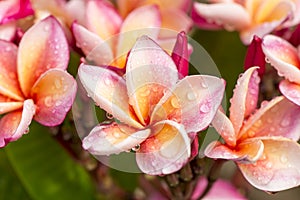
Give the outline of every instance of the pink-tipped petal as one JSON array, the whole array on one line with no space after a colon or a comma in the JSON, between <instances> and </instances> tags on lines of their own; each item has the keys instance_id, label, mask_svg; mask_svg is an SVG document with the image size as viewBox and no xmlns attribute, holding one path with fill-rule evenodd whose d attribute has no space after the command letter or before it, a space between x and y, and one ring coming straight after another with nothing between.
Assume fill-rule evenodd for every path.
<instances>
[{"instance_id":1,"label":"pink-tipped petal","mask_svg":"<svg viewBox=\"0 0 300 200\"><path fill-rule=\"evenodd\" d=\"M213 30L218 30L223 28L221 24L216 24L216 22L214 22L205 18L204 16L199 15L195 7L196 3L194 3L191 12L191 17L193 21L196 26L202 29Z\"/></svg>"},{"instance_id":2,"label":"pink-tipped petal","mask_svg":"<svg viewBox=\"0 0 300 200\"><path fill-rule=\"evenodd\" d=\"M174 37L178 34L177 33L181 31L188 32L191 28L193 24L192 20L186 15L183 11L175 9L167 9L162 12L161 11L162 18L162 22L161 27L163 28L160 33L159 36L161 38L167 38Z\"/></svg>"},{"instance_id":3,"label":"pink-tipped petal","mask_svg":"<svg viewBox=\"0 0 300 200\"><path fill-rule=\"evenodd\" d=\"M67 12L71 19L75 19L78 24L82 25L86 24L86 15L85 17L86 11L86 1L82 1L72 0L66 3L64 9L65 7L65 11Z\"/></svg>"},{"instance_id":4,"label":"pink-tipped petal","mask_svg":"<svg viewBox=\"0 0 300 200\"><path fill-rule=\"evenodd\" d=\"M168 91L155 108L151 117L152 121L156 121L160 119L161 113L166 113L168 119L175 120L179 123L183 124L187 132L197 132L206 128L211 122L217 110L221 103L223 97L225 86L225 81L217 77L202 75L196 75L194 76L188 76L178 82L174 89Z\"/></svg>"},{"instance_id":5,"label":"pink-tipped petal","mask_svg":"<svg viewBox=\"0 0 300 200\"><path fill-rule=\"evenodd\" d=\"M95 33L96 33L104 40L108 39L110 37L119 32L120 27L122 23L122 19L113 6L110 2L102 0L98 1L87 1L86 12L86 14L87 28Z\"/></svg>"},{"instance_id":6,"label":"pink-tipped petal","mask_svg":"<svg viewBox=\"0 0 300 200\"><path fill-rule=\"evenodd\" d=\"M34 12L31 5L30 0L12 0L8 1L1 1L0 4L0 24L9 22L13 20L15 20L26 17L33 14Z\"/></svg>"},{"instance_id":7,"label":"pink-tipped petal","mask_svg":"<svg viewBox=\"0 0 300 200\"><path fill-rule=\"evenodd\" d=\"M114 122L114 123L107 125L99 125L93 128L93 130L83 139L82 144L83 148L87 150L91 153L95 155L103 155L118 154L118 153L130 150L144 141L148 137L150 133L150 129L140 130L135 129L126 125L118 124Z\"/></svg>"},{"instance_id":8,"label":"pink-tipped petal","mask_svg":"<svg viewBox=\"0 0 300 200\"><path fill-rule=\"evenodd\" d=\"M246 137L246 138L250 137L271 136L280 136L292 139L296 141L299 139L300 135L299 129L300 127L300 107L294 104L287 99L282 96L275 98L269 102L264 102L259 110L256 111L244 124L239 137Z\"/></svg>"},{"instance_id":9,"label":"pink-tipped petal","mask_svg":"<svg viewBox=\"0 0 300 200\"><path fill-rule=\"evenodd\" d=\"M0 55L1 53L0 62L0 92L1 94L16 100L22 101L23 100L23 96L19 86L17 74L16 57L17 59L17 47L12 43L0 40Z\"/></svg>"},{"instance_id":10,"label":"pink-tipped petal","mask_svg":"<svg viewBox=\"0 0 300 200\"><path fill-rule=\"evenodd\" d=\"M82 26L76 23L75 22L72 26L72 30L75 38L77 47L81 48L81 49L86 56L86 60L89 62L95 63L97 65L110 65L113 61L114 59L112 50L108 43L104 40L94 33L91 32Z\"/></svg>"},{"instance_id":11,"label":"pink-tipped petal","mask_svg":"<svg viewBox=\"0 0 300 200\"><path fill-rule=\"evenodd\" d=\"M233 96L230 101L231 105L229 111L230 109L230 121L232 122L234 129L236 133L239 133L240 129L242 126L244 119L248 117L255 109L257 104L258 96L259 89L258 86L260 80L258 76L257 69L257 67L252 67L254 68L250 68L242 74L238 80L233 93Z\"/></svg>"},{"instance_id":12,"label":"pink-tipped petal","mask_svg":"<svg viewBox=\"0 0 300 200\"><path fill-rule=\"evenodd\" d=\"M21 88L25 96L28 96L32 87L39 76L49 69L53 68L62 69L66 69L69 59L69 53L68 44L62 28L59 23L55 18L50 16L34 25L27 31L26 31L21 40L19 46L17 65L18 65L18 76Z\"/></svg>"},{"instance_id":13,"label":"pink-tipped petal","mask_svg":"<svg viewBox=\"0 0 300 200\"><path fill-rule=\"evenodd\" d=\"M284 80L280 82L279 88L282 94L291 101L299 106L300 106L300 84L296 84L288 81L286 80Z\"/></svg>"},{"instance_id":14,"label":"pink-tipped petal","mask_svg":"<svg viewBox=\"0 0 300 200\"><path fill-rule=\"evenodd\" d=\"M21 102L12 101L10 98L0 95L0 115L22 108L23 104L23 101Z\"/></svg>"},{"instance_id":15,"label":"pink-tipped petal","mask_svg":"<svg viewBox=\"0 0 300 200\"><path fill-rule=\"evenodd\" d=\"M160 31L161 23L161 17L160 12L157 6L153 5L145 6L136 9L130 13L124 21L121 28L120 32L119 39L117 46L116 57L124 62L129 51L134 45L137 40L140 36L145 35L154 39L157 39L158 35Z\"/></svg>"},{"instance_id":16,"label":"pink-tipped petal","mask_svg":"<svg viewBox=\"0 0 300 200\"><path fill-rule=\"evenodd\" d=\"M238 165L245 178L249 181L252 185L261 190L270 191L280 191L299 186L300 184L300 146L297 142L284 138L273 137L275 138L271 138L263 140L264 146L264 154L256 163L250 164L245 164L239 163Z\"/></svg>"},{"instance_id":17,"label":"pink-tipped petal","mask_svg":"<svg viewBox=\"0 0 300 200\"><path fill-rule=\"evenodd\" d=\"M141 123L145 124L145 121L148 121L150 116L150 110L153 105L157 104L163 95L165 91L170 89L174 86L178 79L178 73L177 68L172 59L163 49L156 44L153 40L146 36L141 36L138 40L132 49L128 57L126 71L126 81L128 93L130 99L130 103L133 107L137 116Z\"/></svg>"},{"instance_id":18,"label":"pink-tipped petal","mask_svg":"<svg viewBox=\"0 0 300 200\"><path fill-rule=\"evenodd\" d=\"M297 49L290 44L288 42L281 38L273 35L268 35L263 38L263 43L262 47L265 54L272 66L274 66L280 76L284 76L287 79L292 82L295 82L300 84L300 71L299 69L300 65L300 61L298 55Z\"/></svg>"},{"instance_id":19,"label":"pink-tipped petal","mask_svg":"<svg viewBox=\"0 0 300 200\"><path fill-rule=\"evenodd\" d=\"M28 133L28 128L30 124L35 113L35 109L34 102L30 99L24 101L23 110L24 111L17 111L9 113L4 116L0 119L0 128L1 126L0 133L0 147L4 147L8 142L10 142L14 141L18 139L24 134Z\"/></svg>"},{"instance_id":20,"label":"pink-tipped petal","mask_svg":"<svg viewBox=\"0 0 300 200\"><path fill-rule=\"evenodd\" d=\"M257 66L259 67L258 72L260 76L261 77L262 77L265 71L265 64L266 64L265 60L265 56L262 49L262 39L255 35L252 40L252 41L247 50L246 57L245 55L244 68L246 70L250 68L250 67Z\"/></svg>"},{"instance_id":21,"label":"pink-tipped petal","mask_svg":"<svg viewBox=\"0 0 300 200\"><path fill-rule=\"evenodd\" d=\"M60 69L51 69L46 72L39 77L32 89L31 94L32 97L35 101L37 108L36 114L34 119L40 123L46 126L55 126L61 123L64 119L67 113L71 107L74 101L77 89L77 85L75 79L69 74L65 71Z\"/></svg>"},{"instance_id":22,"label":"pink-tipped petal","mask_svg":"<svg viewBox=\"0 0 300 200\"><path fill-rule=\"evenodd\" d=\"M185 33L186 32L182 32L177 35L177 40L176 42L171 56L177 67L179 74L179 78L182 78L188 75L189 69L189 57L188 46L187 37Z\"/></svg>"},{"instance_id":23,"label":"pink-tipped petal","mask_svg":"<svg viewBox=\"0 0 300 200\"><path fill-rule=\"evenodd\" d=\"M15 39L17 29L16 24L15 22L9 22L11 23L4 24L0 26L0 39L3 40L10 41L14 40L14 37Z\"/></svg>"},{"instance_id":24,"label":"pink-tipped petal","mask_svg":"<svg viewBox=\"0 0 300 200\"><path fill-rule=\"evenodd\" d=\"M239 4L233 3L220 3L212 4L194 3L194 9L197 14L202 17L210 21L223 26L228 29L239 30L243 29L250 25L250 17L246 10ZM235 17L238 16L240 17Z\"/></svg>"},{"instance_id":25,"label":"pink-tipped petal","mask_svg":"<svg viewBox=\"0 0 300 200\"><path fill-rule=\"evenodd\" d=\"M216 159L221 159L232 160L241 163L249 163L254 162L259 159L262 155L264 150L264 145L262 141L258 139L247 139L238 144L234 149L217 141L210 143L206 148L204 154L208 157Z\"/></svg>"},{"instance_id":26,"label":"pink-tipped petal","mask_svg":"<svg viewBox=\"0 0 300 200\"><path fill-rule=\"evenodd\" d=\"M137 122L136 118L132 112L128 102L128 98L125 80L114 72L110 70L101 67L86 65L82 64L79 68L78 74L81 82L86 90L88 94L96 103L96 104L122 122L131 126L138 128L142 128L141 124Z\"/></svg>"},{"instance_id":27,"label":"pink-tipped petal","mask_svg":"<svg viewBox=\"0 0 300 200\"><path fill-rule=\"evenodd\" d=\"M232 124L228 117L219 109L218 109L214 118L212 121L212 124L213 126L221 136L224 140L226 144L232 147L234 147L236 144L237 136L235 132Z\"/></svg>"},{"instance_id":28,"label":"pink-tipped petal","mask_svg":"<svg viewBox=\"0 0 300 200\"><path fill-rule=\"evenodd\" d=\"M143 172L147 174L154 175L169 174L179 170L188 160L191 154L191 149L190 140L183 126L173 121L166 120L155 124L151 129L153 135L149 138L144 141L140 146L140 150L136 154L136 160L139 167Z\"/></svg>"}]
</instances>

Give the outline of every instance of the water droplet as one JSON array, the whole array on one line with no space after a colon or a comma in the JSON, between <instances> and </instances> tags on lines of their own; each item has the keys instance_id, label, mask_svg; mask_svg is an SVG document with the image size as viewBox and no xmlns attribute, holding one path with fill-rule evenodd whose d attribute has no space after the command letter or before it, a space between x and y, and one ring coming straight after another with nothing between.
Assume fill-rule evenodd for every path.
<instances>
[{"instance_id":1,"label":"water droplet","mask_svg":"<svg viewBox=\"0 0 300 200\"><path fill-rule=\"evenodd\" d=\"M56 106L59 106L63 103L59 100L57 100L55 103Z\"/></svg>"},{"instance_id":2,"label":"water droplet","mask_svg":"<svg viewBox=\"0 0 300 200\"><path fill-rule=\"evenodd\" d=\"M248 137L254 137L255 136L255 132L251 130L248 132Z\"/></svg>"},{"instance_id":3,"label":"water droplet","mask_svg":"<svg viewBox=\"0 0 300 200\"><path fill-rule=\"evenodd\" d=\"M200 111L204 113L208 113L210 109L210 106L207 104L205 103L200 106Z\"/></svg>"},{"instance_id":4,"label":"water droplet","mask_svg":"<svg viewBox=\"0 0 300 200\"><path fill-rule=\"evenodd\" d=\"M113 119L114 118L112 114L108 113L106 113L106 117L109 119Z\"/></svg>"},{"instance_id":5,"label":"water droplet","mask_svg":"<svg viewBox=\"0 0 300 200\"><path fill-rule=\"evenodd\" d=\"M273 165L272 162L267 162L266 167L266 168L270 169Z\"/></svg>"},{"instance_id":6,"label":"water droplet","mask_svg":"<svg viewBox=\"0 0 300 200\"><path fill-rule=\"evenodd\" d=\"M290 120L288 119L283 119L280 124L282 127L286 127L290 125Z\"/></svg>"},{"instance_id":7,"label":"water droplet","mask_svg":"<svg viewBox=\"0 0 300 200\"><path fill-rule=\"evenodd\" d=\"M29 127L24 131L24 135L25 134L29 133Z\"/></svg>"},{"instance_id":8,"label":"water droplet","mask_svg":"<svg viewBox=\"0 0 300 200\"><path fill-rule=\"evenodd\" d=\"M55 79L54 84L56 88L56 89L60 89L62 85L60 80L59 79Z\"/></svg>"},{"instance_id":9,"label":"water droplet","mask_svg":"<svg viewBox=\"0 0 300 200\"><path fill-rule=\"evenodd\" d=\"M121 136L119 132L118 133L117 131L113 133L113 135L115 138L119 138Z\"/></svg>"},{"instance_id":10,"label":"water droplet","mask_svg":"<svg viewBox=\"0 0 300 200\"><path fill-rule=\"evenodd\" d=\"M142 91L140 94L141 97L146 97L150 95L150 90L146 89L147 90Z\"/></svg>"},{"instance_id":11,"label":"water droplet","mask_svg":"<svg viewBox=\"0 0 300 200\"><path fill-rule=\"evenodd\" d=\"M52 97L48 96L44 99L44 102L45 106L50 107L53 105Z\"/></svg>"},{"instance_id":12,"label":"water droplet","mask_svg":"<svg viewBox=\"0 0 300 200\"><path fill-rule=\"evenodd\" d=\"M49 31L50 29L50 28L47 24L44 28L45 31Z\"/></svg>"},{"instance_id":13,"label":"water droplet","mask_svg":"<svg viewBox=\"0 0 300 200\"><path fill-rule=\"evenodd\" d=\"M288 159L285 155L283 155L280 157L280 161L284 164L287 163Z\"/></svg>"},{"instance_id":14,"label":"water droplet","mask_svg":"<svg viewBox=\"0 0 300 200\"><path fill-rule=\"evenodd\" d=\"M202 83L201 81L201 86L204 88L208 88L208 86L206 82L204 80Z\"/></svg>"},{"instance_id":15,"label":"water droplet","mask_svg":"<svg viewBox=\"0 0 300 200\"><path fill-rule=\"evenodd\" d=\"M140 148L140 144L136 144L138 145L134 145L136 146L131 149L131 150L135 152L139 150Z\"/></svg>"},{"instance_id":16,"label":"water droplet","mask_svg":"<svg viewBox=\"0 0 300 200\"><path fill-rule=\"evenodd\" d=\"M11 47L9 46L8 45L5 49L5 51L9 52L10 50L11 52Z\"/></svg>"},{"instance_id":17,"label":"water droplet","mask_svg":"<svg viewBox=\"0 0 300 200\"><path fill-rule=\"evenodd\" d=\"M270 63L270 62L269 58L265 57L265 59L266 63Z\"/></svg>"},{"instance_id":18,"label":"water droplet","mask_svg":"<svg viewBox=\"0 0 300 200\"><path fill-rule=\"evenodd\" d=\"M171 105L175 108L180 108L180 105L177 98L176 97L172 97L171 101Z\"/></svg>"},{"instance_id":19,"label":"water droplet","mask_svg":"<svg viewBox=\"0 0 300 200\"><path fill-rule=\"evenodd\" d=\"M192 100L191 101L196 99L197 95L196 93L192 92L188 92L187 95L188 100Z\"/></svg>"},{"instance_id":20,"label":"water droplet","mask_svg":"<svg viewBox=\"0 0 300 200\"><path fill-rule=\"evenodd\" d=\"M110 79L109 78L105 78L104 83L105 84L108 86L110 86L112 83Z\"/></svg>"}]
</instances>

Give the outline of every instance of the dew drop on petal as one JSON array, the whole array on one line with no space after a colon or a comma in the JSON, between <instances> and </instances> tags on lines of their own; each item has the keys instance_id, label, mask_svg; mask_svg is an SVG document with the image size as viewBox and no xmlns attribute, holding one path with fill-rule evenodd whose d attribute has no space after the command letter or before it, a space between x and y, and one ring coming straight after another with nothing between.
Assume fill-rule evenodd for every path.
<instances>
[{"instance_id":1,"label":"dew drop on petal","mask_svg":"<svg viewBox=\"0 0 300 200\"><path fill-rule=\"evenodd\" d=\"M283 164L287 163L288 160L286 156L284 155L283 154L280 158L280 160Z\"/></svg>"},{"instance_id":2,"label":"dew drop on petal","mask_svg":"<svg viewBox=\"0 0 300 200\"><path fill-rule=\"evenodd\" d=\"M196 99L197 95L193 92L188 92L187 95L187 99L191 101Z\"/></svg>"},{"instance_id":3,"label":"dew drop on petal","mask_svg":"<svg viewBox=\"0 0 300 200\"><path fill-rule=\"evenodd\" d=\"M141 98L142 97L146 97L150 95L150 90L146 89L146 90L140 93Z\"/></svg>"},{"instance_id":4,"label":"dew drop on petal","mask_svg":"<svg viewBox=\"0 0 300 200\"><path fill-rule=\"evenodd\" d=\"M131 150L135 152L139 150L140 148L140 144L138 144L134 146Z\"/></svg>"},{"instance_id":5,"label":"dew drop on petal","mask_svg":"<svg viewBox=\"0 0 300 200\"><path fill-rule=\"evenodd\" d=\"M209 105L204 103L204 105L203 103L200 107L200 111L204 113L208 113L210 109Z\"/></svg>"},{"instance_id":6,"label":"dew drop on petal","mask_svg":"<svg viewBox=\"0 0 300 200\"><path fill-rule=\"evenodd\" d=\"M44 103L46 107L51 107L53 104L52 97L50 96L48 96L44 99Z\"/></svg>"},{"instance_id":7,"label":"dew drop on petal","mask_svg":"<svg viewBox=\"0 0 300 200\"><path fill-rule=\"evenodd\" d=\"M288 119L283 119L280 124L282 127L286 127L290 125L290 120Z\"/></svg>"},{"instance_id":8,"label":"dew drop on petal","mask_svg":"<svg viewBox=\"0 0 300 200\"><path fill-rule=\"evenodd\" d=\"M180 108L180 105L177 98L176 97L172 97L171 101L171 105L175 108Z\"/></svg>"},{"instance_id":9,"label":"dew drop on petal","mask_svg":"<svg viewBox=\"0 0 300 200\"><path fill-rule=\"evenodd\" d=\"M106 117L109 119L113 119L114 118L112 114L108 113L106 113Z\"/></svg>"},{"instance_id":10,"label":"dew drop on petal","mask_svg":"<svg viewBox=\"0 0 300 200\"><path fill-rule=\"evenodd\" d=\"M60 80L59 79L55 79L54 84L56 88L56 89L60 89L62 85Z\"/></svg>"}]
</instances>

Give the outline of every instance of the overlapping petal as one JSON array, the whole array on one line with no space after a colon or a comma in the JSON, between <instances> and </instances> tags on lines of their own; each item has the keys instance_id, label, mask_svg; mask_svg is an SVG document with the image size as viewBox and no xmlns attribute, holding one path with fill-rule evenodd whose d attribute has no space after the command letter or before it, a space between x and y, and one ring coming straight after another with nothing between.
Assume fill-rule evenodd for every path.
<instances>
[{"instance_id":1,"label":"overlapping petal","mask_svg":"<svg viewBox=\"0 0 300 200\"><path fill-rule=\"evenodd\" d=\"M107 112L111 114L115 117L122 122L127 124L133 127L139 128L143 127L138 122L130 109L125 80L121 77L112 71L104 68L93 66L86 65L82 64L79 68L78 74L81 81L88 94L96 103L98 105Z\"/></svg>"},{"instance_id":2,"label":"overlapping petal","mask_svg":"<svg viewBox=\"0 0 300 200\"><path fill-rule=\"evenodd\" d=\"M166 120L157 123L153 126L151 132L154 133L141 144L140 149L136 154L136 160L139 167L143 172L149 174L153 175L168 174L172 173L180 169L187 161L191 154L190 140L183 126L173 121Z\"/></svg>"},{"instance_id":3,"label":"overlapping petal","mask_svg":"<svg viewBox=\"0 0 300 200\"><path fill-rule=\"evenodd\" d=\"M15 22L9 22L11 23L4 24L0 26L0 39L2 40L11 41L15 38L17 29L16 24Z\"/></svg>"},{"instance_id":4,"label":"overlapping petal","mask_svg":"<svg viewBox=\"0 0 300 200\"><path fill-rule=\"evenodd\" d=\"M7 114L0 119L0 128L1 126L0 133L0 147L4 147L8 142L11 142L16 140L20 138L22 135L27 133L28 131L29 124L30 124L35 113L35 109L34 102L30 99L24 101L23 110L22 110L11 112Z\"/></svg>"},{"instance_id":5,"label":"overlapping petal","mask_svg":"<svg viewBox=\"0 0 300 200\"><path fill-rule=\"evenodd\" d=\"M69 55L68 44L66 38L62 29L58 21L53 17L47 17L47 18L36 24L29 29L23 36L19 46L17 62L18 68L18 76L21 88L24 95L28 96L32 87L41 74L48 70L52 68L62 69L66 69L69 59Z\"/></svg>"},{"instance_id":6,"label":"overlapping petal","mask_svg":"<svg viewBox=\"0 0 300 200\"><path fill-rule=\"evenodd\" d=\"M279 87L282 94L291 101L299 106L300 106L300 85L298 84L293 83L286 80L282 80L284 81L281 81Z\"/></svg>"},{"instance_id":7,"label":"overlapping petal","mask_svg":"<svg viewBox=\"0 0 300 200\"><path fill-rule=\"evenodd\" d=\"M9 98L4 96L0 95L0 115L8 112L16 110L20 108L22 108L23 104L23 102L13 101Z\"/></svg>"},{"instance_id":8,"label":"overlapping petal","mask_svg":"<svg viewBox=\"0 0 300 200\"><path fill-rule=\"evenodd\" d=\"M290 140L286 138L275 137L273 138L266 138L262 140L264 144L264 155L256 162L252 164L245 164L239 163L238 165L245 178L253 185L258 188L262 190L269 191L279 191L291 188L300 185L300 150L300 146L296 141Z\"/></svg>"},{"instance_id":9,"label":"overlapping petal","mask_svg":"<svg viewBox=\"0 0 300 200\"><path fill-rule=\"evenodd\" d=\"M84 138L83 143L83 148L96 155L104 155L117 154L124 151L127 151L143 142L150 134L150 129L138 130L126 125L118 124L114 122L114 123L107 125L99 125L94 128L87 137Z\"/></svg>"}]
</instances>

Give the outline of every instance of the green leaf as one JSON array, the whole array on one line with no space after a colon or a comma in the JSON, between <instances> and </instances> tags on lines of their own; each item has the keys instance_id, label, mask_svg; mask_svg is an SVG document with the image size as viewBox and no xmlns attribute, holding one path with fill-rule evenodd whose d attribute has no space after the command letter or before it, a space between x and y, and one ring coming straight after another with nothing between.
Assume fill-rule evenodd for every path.
<instances>
[{"instance_id":1,"label":"green leaf","mask_svg":"<svg viewBox=\"0 0 300 200\"><path fill-rule=\"evenodd\" d=\"M65 150L53 139L48 131L48 129L36 123L32 123L30 127L31 131L28 135L24 135L21 139L8 145L5 149L6 154L9 161L18 178L31 199L42 200L46 200L61 199L66 200L70 199L74 200L91 199L95 199L95 190L91 179L86 171L67 154Z\"/></svg>"}]
</instances>

